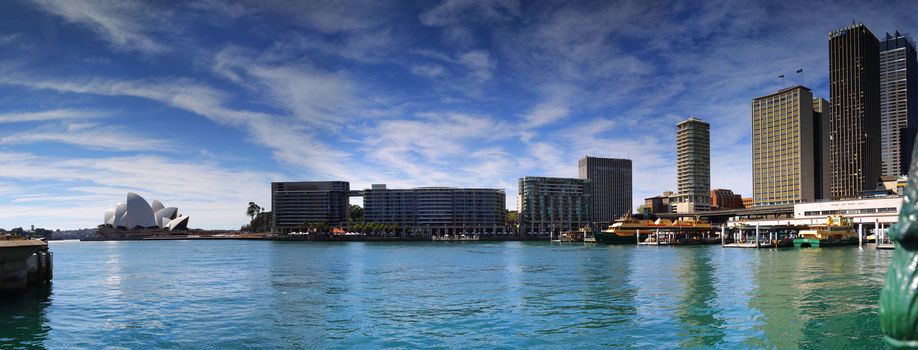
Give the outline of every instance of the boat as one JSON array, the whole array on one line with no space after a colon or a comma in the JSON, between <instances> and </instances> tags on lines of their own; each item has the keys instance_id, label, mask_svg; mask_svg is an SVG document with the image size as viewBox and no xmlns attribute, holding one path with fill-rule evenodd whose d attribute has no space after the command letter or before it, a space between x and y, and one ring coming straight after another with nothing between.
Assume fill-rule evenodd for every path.
<instances>
[{"instance_id":1,"label":"boat","mask_svg":"<svg viewBox=\"0 0 918 350\"><path fill-rule=\"evenodd\" d=\"M850 245L854 245L858 243L857 236L853 224L852 219L842 216L828 216L826 225L818 225L806 230L800 230L798 236L793 241L794 247L802 248L809 247L820 247Z\"/></svg>"},{"instance_id":2,"label":"boat","mask_svg":"<svg viewBox=\"0 0 918 350\"><path fill-rule=\"evenodd\" d=\"M636 244L637 240L636 233L642 228L646 228L654 225L654 221L650 220L644 220L634 219L629 213L616 221L605 229L593 235L595 242L601 243L620 244ZM651 233L651 230L645 230L645 233Z\"/></svg>"}]
</instances>

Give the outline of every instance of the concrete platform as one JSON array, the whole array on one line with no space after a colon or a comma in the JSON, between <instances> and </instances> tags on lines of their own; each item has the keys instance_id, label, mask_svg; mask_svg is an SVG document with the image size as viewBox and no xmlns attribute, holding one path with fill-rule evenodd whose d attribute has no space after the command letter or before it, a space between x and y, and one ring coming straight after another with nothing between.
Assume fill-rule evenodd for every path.
<instances>
[{"instance_id":1,"label":"concrete platform","mask_svg":"<svg viewBox=\"0 0 918 350\"><path fill-rule=\"evenodd\" d=\"M49 282L52 277L52 255L48 250L48 246L46 242L34 239L26 239L6 236L0 239L0 293L15 293L24 291L28 285Z\"/></svg>"}]
</instances>

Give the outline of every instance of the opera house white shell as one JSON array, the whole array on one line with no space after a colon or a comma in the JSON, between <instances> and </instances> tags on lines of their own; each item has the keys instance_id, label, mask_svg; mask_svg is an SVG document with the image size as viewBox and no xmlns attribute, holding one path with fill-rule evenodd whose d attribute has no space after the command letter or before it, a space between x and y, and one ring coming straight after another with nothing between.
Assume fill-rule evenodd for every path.
<instances>
[{"instance_id":1,"label":"opera house white shell","mask_svg":"<svg viewBox=\"0 0 918 350\"><path fill-rule=\"evenodd\" d=\"M189 217L180 215L176 207L165 207L159 200L153 200L152 206L143 198L137 194L132 192L128 192L126 202L117 204L115 208L106 210L104 217L104 224L110 227L118 229L160 229L172 231L173 230L186 230Z\"/></svg>"}]
</instances>

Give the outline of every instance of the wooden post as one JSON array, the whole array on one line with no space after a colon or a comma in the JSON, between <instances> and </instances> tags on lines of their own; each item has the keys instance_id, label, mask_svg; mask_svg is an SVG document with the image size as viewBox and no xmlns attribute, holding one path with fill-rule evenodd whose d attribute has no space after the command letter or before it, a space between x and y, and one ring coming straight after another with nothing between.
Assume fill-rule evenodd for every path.
<instances>
[{"instance_id":1,"label":"wooden post","mask_svg":"<svg viewBox=\"0 0 918 350\"><path fill-rule=\"evenodd\" d=\"M755 242L756 248L759 248L759 225L760 224L756 223L755 232Z\"/></svg>"},{"instance_id":2,"label":"wooden post","mask_svg":"<svg viewBox=\"0 0 918 350\"><path fill-rule=\"evenodd\" d=\"M640 229L637 229L636 232L636 243L639 244L640 242Z\"/></svg>"},{"instance_id":3,"label":"wooden post","mask_svg":"<svg viewBox=\"0 0 918 350\"><path fill-rule=\"evenodd\" d=\"M721 231L721 242L723 247L725 244L725 224L722 224Z\"/></svg>"}]
</instances>

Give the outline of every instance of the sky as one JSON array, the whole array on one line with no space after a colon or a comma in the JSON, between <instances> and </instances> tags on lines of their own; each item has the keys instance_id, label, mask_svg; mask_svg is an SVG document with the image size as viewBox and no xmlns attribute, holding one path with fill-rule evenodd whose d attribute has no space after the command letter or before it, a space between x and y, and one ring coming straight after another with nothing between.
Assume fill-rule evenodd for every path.
<instances>
[{"instance_id":1,"label":"sky","mask_svg":"<svg viewBox=\"0 0 918 350\"><path fill-rule=\"evenodd\" d=\"M508 1L451 0L439 1L153 1L15 0L0 4L0 226L70 229L100 225L105 210L124 200L128 190L181 209L192 227L232 230L248 222L245 211L250 200L270 209L270 181L344 180L355 190L381 182L392 188L431 186L505 188L508 208L516 209L517 179L523 176L577 177L577 161L585 155L633 159L633 206L666 190L675 190L675 124L693 115L711 123L712 186L751 195L750 99L799 83L812 88L815 96L828 97L828 33L861 20L876 34L916 31L917 1Z\"/></svg>"}]
</instances>

